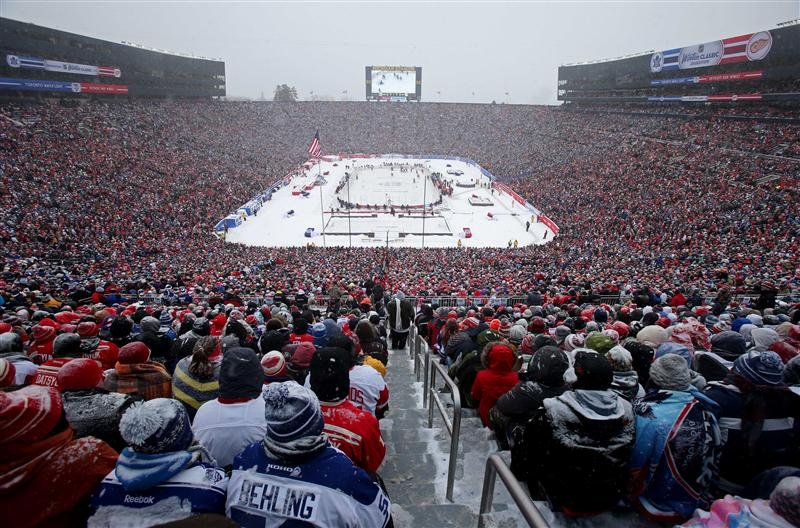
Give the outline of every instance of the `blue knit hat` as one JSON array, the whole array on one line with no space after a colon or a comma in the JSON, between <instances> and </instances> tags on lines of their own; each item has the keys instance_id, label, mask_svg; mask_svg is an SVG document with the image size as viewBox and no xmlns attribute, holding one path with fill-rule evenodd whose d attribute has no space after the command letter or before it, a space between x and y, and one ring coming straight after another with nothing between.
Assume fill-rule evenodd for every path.
<instances>
[{"instance_id":1,"label":"blue knit hat","mask_svg":"<svg viewBox=\"0 0 800 528\"><path fill-rule=\"evenodd\" d=\"M745 354L736 359L731 369L755 385L765 385L774 386L783 384L783 364L778 354L770 351L759 354Z\"/></svg>"},{"instance_id":2,"label":"blue knit hat","mask_svg":"<svg viewBox=\"0 0 800 528\"><path fill-rule=\"evenodd\" d=\"M685 346L681 344L673 342L666 342L658 346L655 353L655 359L663 356L667 354L674 354L682 357L690 368L692 364L693 356L692 352Z\"/></svg>"},{"instance_id":3,"label":"blue knit hat","mask_svg":"<svg viewBox=\"0 0 800 528\"><path fill-rule=\"evenodd\" d=\"M183 404L174 399L164 398L156 398L145 402L137 402L131 405L122 416L119 423L119 430L122 438L135 452L154 454L187 450L194 438L188 414Z\"/></svg>"},{"instance_id":4,"label":"blue knit hat","mask_svg":"<svg viewBox=\"0 0 800 528\"><path fill-rule=\"evenodd\" d=\"M289 381L280 383L272 383L264 388L263 395L265 402L265 410L266 428L265 443L271 451L280 451L306 437L320 436L324 425L318 398L311 390L293 382Z\"/></svg>"},{"instance_id":5,"label":"blue knit hat","mask_svg":"<svg viewBox=\"0 0 800 528\"><path fill-rule=\"evenodd\" d=\"M314 339L314 345L317 347L323 347L327 345L328 338L328 334L327 329L325 324L321 322L314 324L311 330L311 334Z\"/></svg>"},{"instance_id":6,"label":"blue knit hat","mask_svg":"<svg viewBox=\"0 0 800 528\"><path fill-rule=\"evenodd\" d=\"M165 327L171 326L173 319L170 315L168 311L164 310L161 314L159 318L160 326Z\"/></svg>"}]
</instances>

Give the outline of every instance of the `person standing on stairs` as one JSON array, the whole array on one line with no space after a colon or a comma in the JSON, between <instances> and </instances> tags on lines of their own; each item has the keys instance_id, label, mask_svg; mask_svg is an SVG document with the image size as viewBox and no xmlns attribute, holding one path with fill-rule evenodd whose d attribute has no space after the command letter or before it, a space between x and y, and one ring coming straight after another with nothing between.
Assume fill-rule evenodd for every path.
<instances>
[{"instance_id":1,"label":"person standing on stairs","mask_svg":"<svg viewBox=\"0 0 800 528\"><path fill-rule=\"evenodd\" d=\"M392 344L391 348L394 350L404 349L405 347L411 325L414 319L414 308L401 291L397 291L387 306L387 312Z\"/></svg>"}]
</instances>

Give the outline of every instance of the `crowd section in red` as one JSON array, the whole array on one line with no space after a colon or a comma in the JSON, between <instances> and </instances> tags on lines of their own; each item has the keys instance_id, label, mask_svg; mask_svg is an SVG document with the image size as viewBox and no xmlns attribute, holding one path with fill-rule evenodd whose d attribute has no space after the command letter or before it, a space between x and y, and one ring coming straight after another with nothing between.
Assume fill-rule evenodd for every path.
<instances>
[{"instance_id":1,"label":"crowd section in red","mask_svg":"<svg viewBox=\"0 0 800 528\"><path fill-rule=\"evenodd\" d=\"M58 292L89 281L126 291L159 288L169 284L206 291L220 287L256 296L278 290L324 290L334 282L349 284L386 259L381 249L279 249L244 247L220 242L209 234L214 223L304 161L309 130L321 129L328 152L399 152L417 154L452 154L453 147L511 185L561 227L560 236L545 246L514 249L392 249L386 272L388 285L411 294L456 294L480 290L521 293L534 286L556 284L616 292L637 284L670 291L676 288L714 291L724 281L744 292L766 281L785 291L799 286L800 200L796 199L800 126L791 121L729 120L730 109L691 114L692 119L657 113L589 112L530 106L436 104L305 103L135 102L119 103L88 102L75 108L52 104L20 107L5 103L0 109L0 169L7 184L0 196L0 238L4 247L4 290L31 285L42 291ZM762 108L761 116L788 116L786 110ZM757 110L747 109L741 115L758 116Z\"/></svg>"}]
</instances>

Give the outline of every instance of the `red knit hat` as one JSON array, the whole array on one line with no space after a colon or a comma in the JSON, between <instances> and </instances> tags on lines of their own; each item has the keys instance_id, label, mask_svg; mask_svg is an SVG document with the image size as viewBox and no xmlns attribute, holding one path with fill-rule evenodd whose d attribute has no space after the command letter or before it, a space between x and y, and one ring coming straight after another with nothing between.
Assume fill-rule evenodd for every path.
<instances>
[{"instance_id":1,"label":"red knit hat","mask_svg":"<svg viewBox=\"0 0 800 528\"><path fill-rule=\"evenodd\" d=\"M489 328L493 331L497 332L500 330L501 326L501 321L498 319L493 319L490 323Z\"/></svg>"},{"instance_id":2,"label":"red knit hat","mask_svg":"<svg viewBox=\"0 0 800 528\"><path fill-rule=\"evenodd\" d=\"M77 332L83 340L84 339L96 336L99 330L98 324L89 321L85 321L77 324Z\"/></svg>"},{"instance_id":3,"label":"red knit hat","mask_svg":"<svg viewBox=\"0 0 800 528\"><path fill-rule=\"evenodd\" d=\"M0 387L7 387L15 384L15 380L16 370L15 365L11 362L5 359L0 359Z\"/></svg>"},{"instance_id":4,"label":"red knit hat","mask_svg":"<svg viewBox=\"0 0 800 528\"><path fill-rule=\"evenodd\" d=\"M4 322L0 322L0 334L1 334L13 331L13 327L11 324Z\"/></svg>"},{"instance_id":5,"label":"red knit hat","mask_svg":"<svg viewBox=\"0 0 800 528\"><path fill-rule=\"evenodd\" d=\"M275 351L269 351L261 360L261 364L266 380L272 380L285 377L287 368L284 356L281 352Z\"/></svg>"},{"instance_id":6,"label":"red knit hat","mask_svg":"<svg viewBox=\"0 0 800 528\"><path fill-rule=\"evenodd\" d=\"M125 345L119 350L118 359L119 363L124 364L132 364L145 363L149 360L150 354L150 349L142 342L135 341Z\"/></svg>"},{"instance_id":7,"label":"red knit hat","mask_svg":"<svg viewBox=\"0 0 800 528\"><path fill-rule=\"evenodd\" d=\"M57 375L58 386L61 391L87 390L99 387L103 383L104 377L104 373L99 363L93 359L85 358L77 358L70 361L60 368Z\"/></svg>"},{"instance_id":8,"label":"red knit hat","mask_svg":"<svg viewBox=\"0 0 800 528\"><path fill-rule=\"evenodd\" d=\"M61 417L63 409L60 394L55 388L36 385L30 385L13 392L0 392L0 444L16 444L36 442L46 437L58 423Z\"/></svg>"}]
</instances>

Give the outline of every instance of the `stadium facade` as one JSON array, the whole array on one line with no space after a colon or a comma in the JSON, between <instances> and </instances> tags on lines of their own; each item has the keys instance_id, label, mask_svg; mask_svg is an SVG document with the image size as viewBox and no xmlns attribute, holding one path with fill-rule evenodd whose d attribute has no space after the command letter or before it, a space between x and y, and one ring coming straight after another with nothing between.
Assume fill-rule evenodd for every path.
<instances>
[{"instance_id":1,"label":"stadium facade","mask_svg":"<svg viewBox=\"0 0 800 528\"><path fill-rule=\"evenodd\" d=\"M225 96L225 64L222 60L188 57L146 49L133 45L116 43L57 30L0 17L0 94L58 93L62 96L72 94L86 94L117 97L124 96L205 98Z\"/></svg>"},{"instance_id":2,"label":"stadium facade","mask_svg":"<svg viewBox=\"0 0 800 528\"><path fill-rule=\"evenodd\" d=\"M762 101L767 102L800 101L800 23L778 28L665 50L654 51L620 59L561 66L558 71L558 100L570 103L690 103Z\"/></svg>"}]
</instances>

